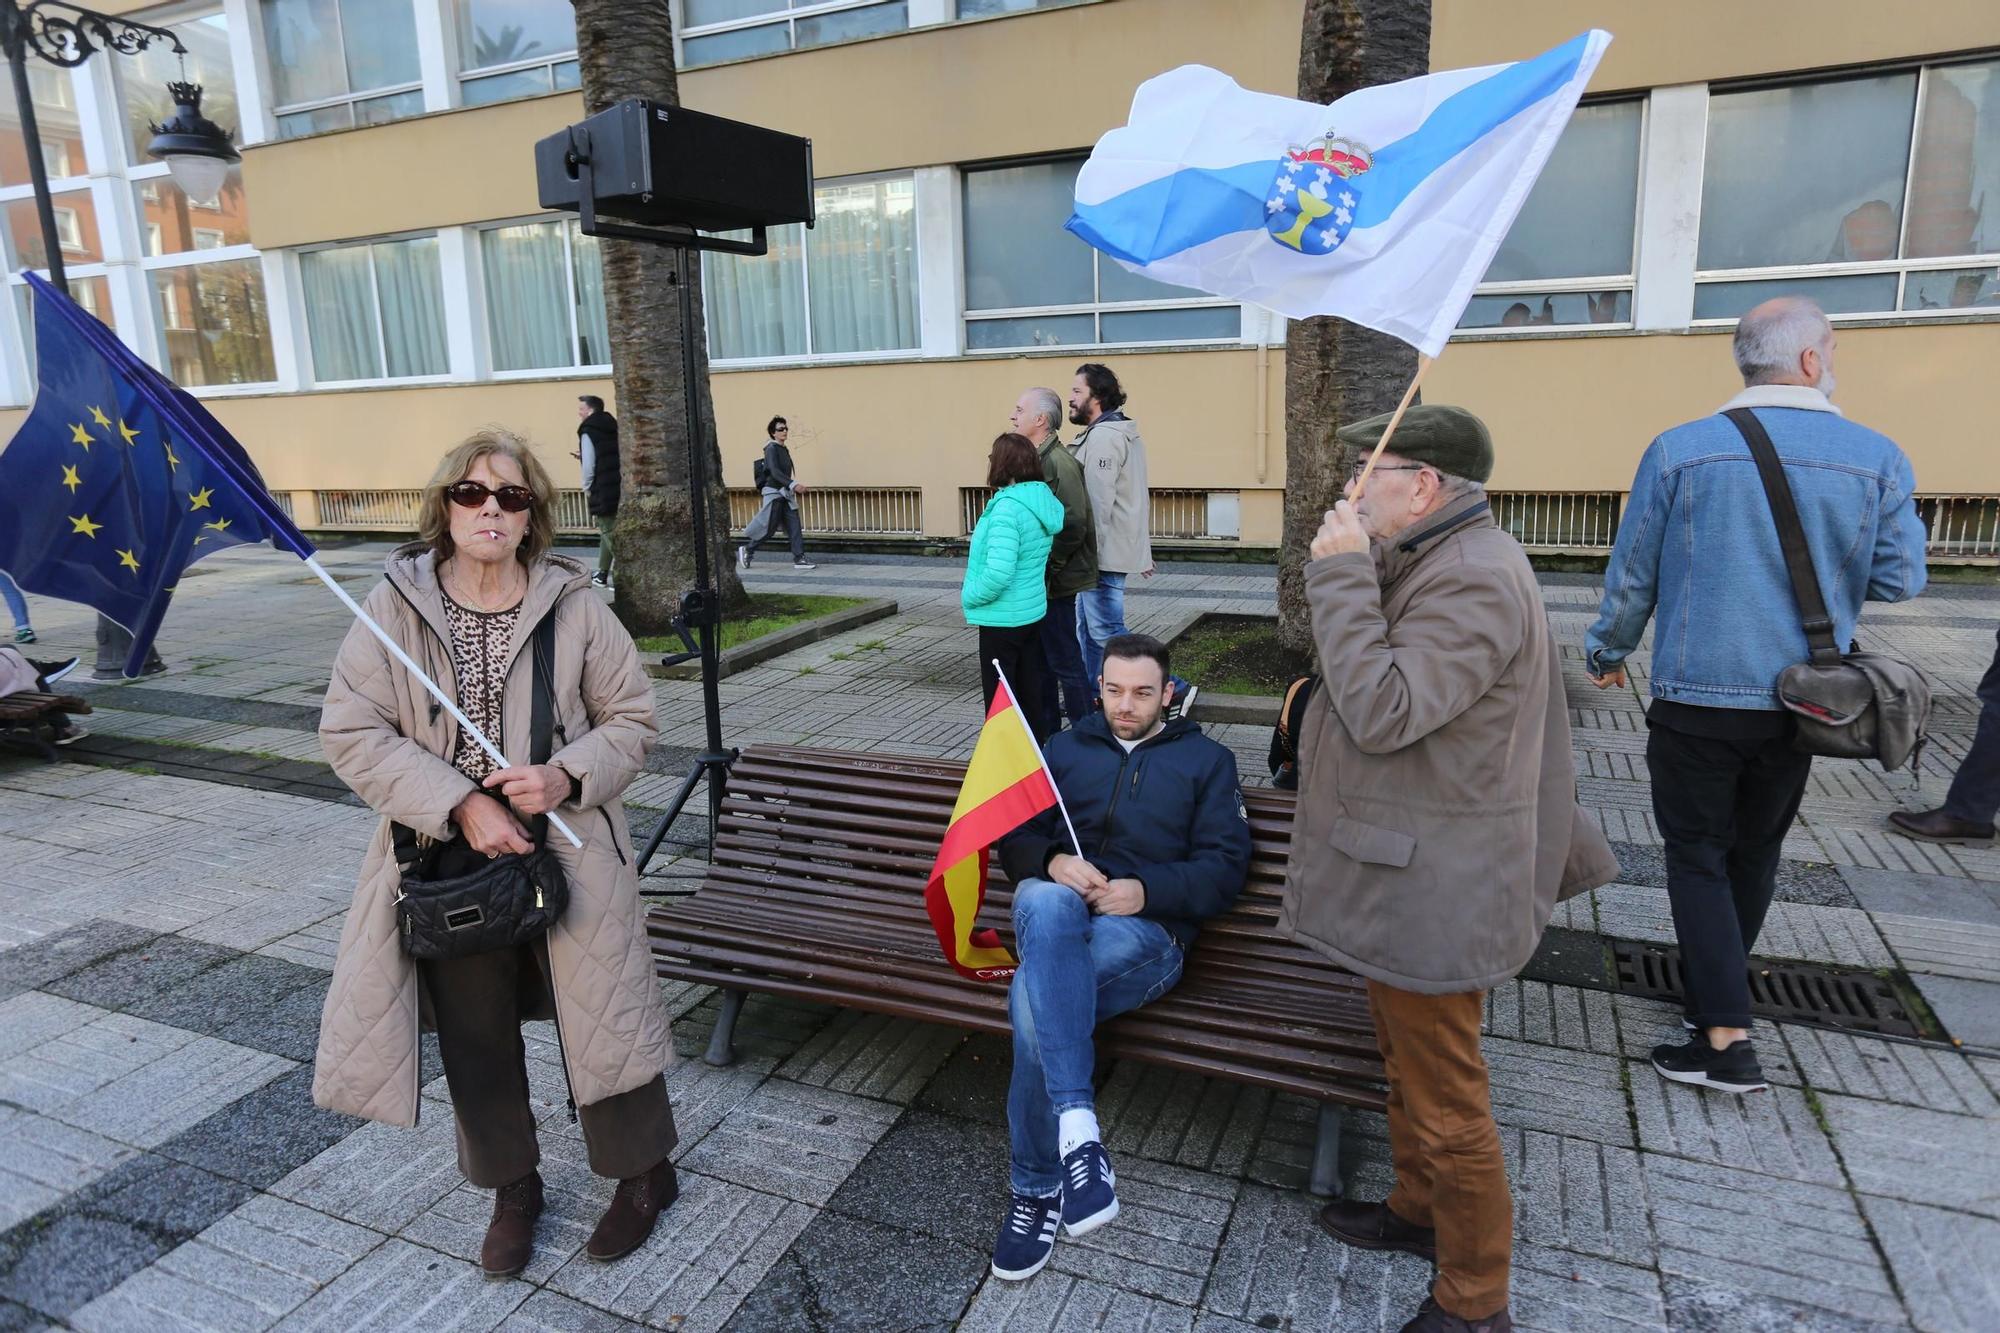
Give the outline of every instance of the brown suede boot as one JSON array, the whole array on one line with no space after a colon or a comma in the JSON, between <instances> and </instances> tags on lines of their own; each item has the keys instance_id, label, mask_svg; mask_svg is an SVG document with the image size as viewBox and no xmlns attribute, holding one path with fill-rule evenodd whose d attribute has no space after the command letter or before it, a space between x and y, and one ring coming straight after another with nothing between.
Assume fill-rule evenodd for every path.
<instances>
[{"instance_id":1,"label":"brown suede boot","mask_svg":"<svg viewBox=\"0 0 2000 1333\"><path fill-rule=\"evenodd\" d=\"M480 1257L481 1268L489 1276L503 1277L518 1274L526 1267L532 1255L535 1224L544 1207L543 1184L538 1173L531 1172L528 1176L501 1187L496 1193L493 1215L483 1242Z\"/></svg>"},{"instance_id":2,"label":"brown suede boot","mask_svg":"<svg viewBox=\"0 0 2000 1333\"><path fill-rule=\"evenodd\" d=\"M630 1253L648 1238L660 1213L678 1198L677 1173L671 1161L664 1159L646 1173L619 1182L610 1205L602 1216L586 1246L586 1254L595 1261L611 1261Z\"/></svg>"},{"instance_id":3,"label":"brown suede boot","mask_svg":"<svg viewBox=\"0 0 2000 1333\"><path fill-rule=\"evenodd\" d=\"M1336 1200L1322 1208L1318 1214L1321 1227L1335 1238L1348 1245L1366 1249L1402 1251L1436 1262L1435 1229L1410 1224L1396 1214L1383 1202Z\"/></svg>"}]
</instances>

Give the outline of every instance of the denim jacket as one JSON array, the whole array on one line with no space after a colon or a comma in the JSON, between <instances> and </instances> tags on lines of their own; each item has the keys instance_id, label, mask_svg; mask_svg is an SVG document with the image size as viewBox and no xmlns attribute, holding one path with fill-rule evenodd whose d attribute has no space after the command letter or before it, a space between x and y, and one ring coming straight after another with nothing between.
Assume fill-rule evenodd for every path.
<instances>
[{"instance_id":1,"label":"denim jacket","mask_svg":"<svg viewBox=\"0 0 2000 1333\"><path fill-rule=\"evenodd\" d=\"M1588 668L1598 676L1620 664L1637 647L1649 617L1657 619L1650 690L1656 698L1703 706L1775 710L1775 681L1783 669L1810 656L1772 514L1754 462L1739 431L1720 411L1751 407L1769 434L1790 482L1838 643L1850 643L1864 600L1899 601L1914 597L1926 583L1925 532L1913 502L1914 475L1907 457L1888 437L1845 420L1818 390L1806 386L1770 385L1748 388L1712 415L1669 430L1654 441L1641 459L1609 564L1599 615L1585 637Z\"/></svg>"}]
</instances>

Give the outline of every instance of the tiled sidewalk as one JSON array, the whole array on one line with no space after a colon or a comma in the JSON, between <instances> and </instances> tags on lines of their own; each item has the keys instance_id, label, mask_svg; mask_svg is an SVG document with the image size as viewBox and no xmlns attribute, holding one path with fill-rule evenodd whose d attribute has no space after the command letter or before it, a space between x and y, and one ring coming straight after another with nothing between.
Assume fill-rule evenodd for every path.
<instances>
[{"instance_id":1,"label":"tiled sidewalk","mask_svg":"<svg viewBox=\"0 0 2000 1333\"><path fill-rule=\"evenodd\" d=\"M490 1202L456 1176L444 1089L433 1066L419 1130L363 1126L310 1105L310 1064L324 982L371 819L325 771L312 728L344 613L294 563L239 551L192 570L163 643L170 674L99 691L81 764L0 763L0 1329L367 1328L974 1329L1393 1330L1419 1300L1427 1273L1417 1260L1349 1252L1324 1237L1301 1193L1315 1118L1307 1102L1137 1066L1114 1066L1100 1102L1127 1210L1024 1285L988 1279L985 1255L1003 1203L1005 1044L955 1031L761 998L746 1007L737 1066L719 1071L687 1057L671 1075L684 1194L640 1255L601 1267L579 1253L609 1187L587 1173L547 1031L529 1031L550 1198L535 1263L518 1281L487 1281L472 1263ZM2000 1328L2000 1057L2000 990L2000 852L1918 847L1881 831L1887 809L1935 802L1972 732L1971 686L1989 658L2000 590L1947 586L1909 606L1871 609L1863 637L1924 660L1940 677L1939 729L1920 789L1852 764L1818 763L1761 951L1769 955L1905 969L1965 1051L1784 1026L1763 1036L1770 1095L1726 1099L1659 1082L1642 1058L1676 1023L1664 1005L1525 979L1491 996L1487 1053L1516 1199L1515 1319L1531 1329ZM938 560L832 560L813 575L759 574L757 584L897 596L903 612L723 683L727 738L963 756L980 720L971 634L957 623L958 565ZM1581 795L1618 844L1625 880L1564 908L1557 925L1638 941L1671 938L1645 778L1639 695L1603 695L1582 681L1576 646L1597 597L1587 577L1550 576L1545 601L1569 660ZM1133 589L1133 625L1159 631L1203 610L1269 610L1269 570L1182 564ZM693 685L660 683L663 743L631 794L642 827L669 798L702 727ZM1354 1115L1345 1145L1349 1189L1374 1195L1389 1178L1381 1119ZM695 1058L715 1018L706 988L662 986L681 1052ZM36 602L50 650L83 645L90 622L74 609ZM1263 729L1223 726L1248 780L1263 780ZM327 562L359 591L374 579L380 549L332 551Z\"/></svg>"}]
</instances>

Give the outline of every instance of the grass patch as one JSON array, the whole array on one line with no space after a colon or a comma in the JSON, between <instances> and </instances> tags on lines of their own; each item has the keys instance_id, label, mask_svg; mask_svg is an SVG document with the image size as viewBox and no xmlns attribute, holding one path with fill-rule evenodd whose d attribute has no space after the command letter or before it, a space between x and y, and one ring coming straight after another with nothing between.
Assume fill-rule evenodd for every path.
<instances>
[{"instance_id":1,"label":"grass patch","mask_svg":"<svg viewBox=\"0 0 2000 1333\"><path fill-rule=\"evenodd\" d=\"M1311 653L1294 653L1281 645L1275 618L1213 614L1203 618L1171 644L1175 673L1199 685L1203 690L1234 694L1279 695L1293 678L1318 670Z\"/></svg>"},{"instance_id":2,"label":"grass patch","mask_svg":"<svg viewBox=\"0 0 2000 1333\"><path fill-rule=\"evenodd\" d=\"M750 594L751 605L747 614L725 619L720 627L720 648L726 650L813 619L862 604L867 599L841 596L774 594ZM677 636L643 636L635 641L641 653L662 653L682 651L683 646Z\"/></svg>"}]
</instances>

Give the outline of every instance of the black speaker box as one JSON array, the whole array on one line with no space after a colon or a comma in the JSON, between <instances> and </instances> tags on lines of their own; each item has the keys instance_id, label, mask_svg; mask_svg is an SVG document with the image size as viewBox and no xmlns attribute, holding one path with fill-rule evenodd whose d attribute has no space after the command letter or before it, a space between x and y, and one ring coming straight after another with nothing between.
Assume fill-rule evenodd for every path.
<instances>
[{"instance_id":1,"label":"black speaker box","mask_svg":"<svg viewBox=\"0 0 2000 1333\"><path fill-rule=\"evenodd\" d=\"M814 221L811 140L712 115L630 98L535 144L535 158L541 207L579 212L581 188L570 151L587 133L596 209L602 215L645 225L686 227L716 231Z\"/></svg>"}]
</instances>

